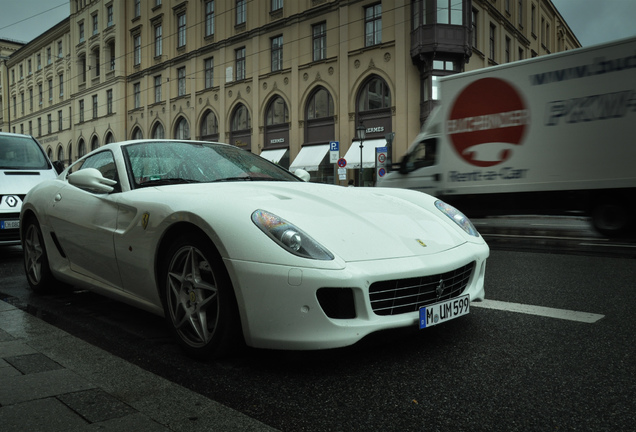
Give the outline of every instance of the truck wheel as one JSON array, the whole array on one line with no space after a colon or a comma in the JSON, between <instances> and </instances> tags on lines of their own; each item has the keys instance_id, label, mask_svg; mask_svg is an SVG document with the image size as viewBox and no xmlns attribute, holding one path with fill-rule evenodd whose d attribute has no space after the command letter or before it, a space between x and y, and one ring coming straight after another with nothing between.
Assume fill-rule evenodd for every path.
<instances>
[{"instance_id":1,"label":"truck wheel","mask_svg":"<svg viewBox=\"0 0 636 432\"><path fill-rule=\"evenodd\" d=\"M631 216L629 210L623 205L612 203L602 203L595 207L592 213L592 222L595 229L600 233L609 237L614 237L625 234L630 225Z\"/></svg>"}]
</instances>

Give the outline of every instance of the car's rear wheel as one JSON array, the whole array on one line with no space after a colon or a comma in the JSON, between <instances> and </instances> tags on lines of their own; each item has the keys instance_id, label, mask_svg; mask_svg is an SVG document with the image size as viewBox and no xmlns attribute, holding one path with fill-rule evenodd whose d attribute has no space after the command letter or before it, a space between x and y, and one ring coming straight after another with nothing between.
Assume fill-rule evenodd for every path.
<instances>
[{"instance_id":1,"label":"car's rear wheel","mask_svg":"<svg viewBox=\"0 0 636 432\"><path fill-rule=\"evenodd\" d=\"M45 293L51 291L58 286L58 282L53 276L50 269L46 248L41 229L37 221L33 216L25 220L23 247L24 265L28 283L32 290L38 293Z\"/></svg>"},{"instance_id":2,"label":"car's rear wheel","mask_svg":"<svg viewBox=\"0 0 636 432\"><path fill-rule=\"evenodd\" d=\"M197 358L208 359L222 357L241 344L240 325L234 292L219 253L208 240L193 234L189 234L178 238L169 248L162 266L163 271L161 276L165 315L181 346L189 355Z\"/></svg>"}]
</instances>

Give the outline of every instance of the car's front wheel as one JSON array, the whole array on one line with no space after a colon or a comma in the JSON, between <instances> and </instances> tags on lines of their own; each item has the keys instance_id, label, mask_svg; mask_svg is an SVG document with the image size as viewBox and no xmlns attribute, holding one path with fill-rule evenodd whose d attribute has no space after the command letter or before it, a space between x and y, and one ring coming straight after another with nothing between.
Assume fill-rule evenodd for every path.
<instances>
[{"instance_id":1,"label":"car's front wheel","mask_svg":"<svg viewBox=\"0 0 636 432\"><path fill-rule=\"evenodd\" d=\"M49 266L48 257L41 229L37 220L33 217L29 217L24 221L25 225L23 243L23 251L25 271L29 285L34 292L41 293L49 292L54 288L58 286L58 282L53 276Z\"/></svg>"},{"instance_id":2,"label":"car's front wheel","mask_svg":"<svg viewBox=\"0 0 636 432\"><path fill-rule=\"evenodd\" d=\"M165 315L180 344L187 354L196 358L209 359L223 356L242 343L240 335L240 322L233 289L219 253L210 242L196 235L183 235L173 242L164 258L161 278Z\"/></svg>"}]
</instances>

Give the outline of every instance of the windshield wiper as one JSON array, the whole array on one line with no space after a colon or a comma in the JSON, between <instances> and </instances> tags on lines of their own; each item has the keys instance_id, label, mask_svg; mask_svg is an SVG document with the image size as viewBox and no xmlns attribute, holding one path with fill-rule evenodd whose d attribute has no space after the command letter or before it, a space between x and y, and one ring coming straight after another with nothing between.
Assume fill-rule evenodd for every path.
<instances>
[{"instance_id":1,"label":"windshield wiper","mask_svg":"<svg viewBox=\"0 0 636 432\"><path fill-rule=\"evenodd\" d=\"M162 178L160 179L154 179L145 181L138 186L141 187L146 187L153 186L168 185L183 184L202 183L197 180L178 178Z\"/></svg>"}]
</instances>

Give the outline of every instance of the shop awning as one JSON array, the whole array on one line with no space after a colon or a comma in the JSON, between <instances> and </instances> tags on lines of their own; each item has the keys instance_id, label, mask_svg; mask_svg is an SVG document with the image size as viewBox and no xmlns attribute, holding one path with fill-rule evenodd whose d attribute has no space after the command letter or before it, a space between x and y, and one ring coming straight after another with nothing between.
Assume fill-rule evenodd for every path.
<instances>
[{"instance_id":1,"label":"shop awning","mask_svg":"<svg viewBox=\"0 0 636 432\"><path fill-rule=\"evenodd\" d=\"M289 171L293 172L298 169L303 169L306 171L317 171L320 164L329 150L329 144L320 145L316 145L303 147L290 166Z\"/></svg>"},{"instance_id":2,"label":"shop awning","mask_svg":"<svg viewBox=\"0 0 636 432\"><path fill-rule=\"evenodd\" d=\"M278 164L283 157L284 155L288 150L287 148L281 148L283 149L279 149L263 150L260 155L260 156L274 163Z\"/></svg>"},{"instance_id":3,"label":"shop awning","mask_svg":"<svg viewBox=\"0 0 636 432\"><path fill-rule=\"evenodd\" d=\"M386 139L363 140L362 161L362 168L375 168L376 147L386 147ZM346 167L348 169L360 169L360 146L359 141L354 140L351 145L344 158L347 162Z\"/></svg>"}]
</instances>

